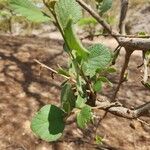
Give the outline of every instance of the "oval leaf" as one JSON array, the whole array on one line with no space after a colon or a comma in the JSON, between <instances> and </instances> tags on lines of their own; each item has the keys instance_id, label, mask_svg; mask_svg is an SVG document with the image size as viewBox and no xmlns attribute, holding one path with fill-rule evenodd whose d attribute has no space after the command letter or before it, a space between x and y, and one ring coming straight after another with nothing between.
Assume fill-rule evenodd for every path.
<instances>
[{"instance_id":1,"label":"oval leaf","mask_svg":"<svg viewBox=\"0 0 150 150\"><path fill-rule=\"evenodd\" d=\"M81 8L78 3L74 0L58 0L60 1L56 2L55 6L55 10L59 23L62 27L63 29L67 26L68 22L71 19L75 25L76 22L77 23L80 18L82 18L82 13Z\"/></svg>"},{"instance_id":2,"label":"oval leaf","mask_svg":"<svg viewBox=\"0 0 150 150\"><path fill-rule=\"evenodd\" d=\"M33 119L31 123L31 128L33 132L43 140L49 141L55 141L61 137L65 126L63 119L64 117L64 112L59 108L53 105L47 105L43 107L42 107L38 113L37 111L37 113Z\"/></svg>"}]
</instances>

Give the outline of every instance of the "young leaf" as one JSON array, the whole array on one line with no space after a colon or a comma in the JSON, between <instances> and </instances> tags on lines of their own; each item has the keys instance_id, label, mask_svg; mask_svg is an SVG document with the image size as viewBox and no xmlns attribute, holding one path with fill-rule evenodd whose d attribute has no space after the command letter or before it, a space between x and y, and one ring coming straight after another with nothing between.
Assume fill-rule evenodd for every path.
<instances>
[{"instance_id":1,"label":"young leaf","mask_svg":"<svg viewBox=\"0 0 150 150\"><path fill-rule=\"evenodd\" d=\"M69 72L68 71L64 69L59 66L58 73L58 74L63 75L69 77L70 77Z\"/></svg>"},{"instance_id":2,"label":"young leaf","mask_svg":"<svg viewBox=\"0 0 150 150\"><path fill-rule=\"evenodd\" d=\"M102 88L102 82L99 78L99 80L97 80L93 86L93 88L95 92L99 92Z\"/></svg>"},{"instance_id":3,"label":"young leaf","mask_svg":"<svg viewBox=\"0 0 150 150\"><path fill-rule=\"evenodd\" d=\"M113 73L116 72L116 68L112 67L110 67L105 70L109 73Z\"/></svg>"},{"instance_id":4,"label":"young leaf","mask_svg":"<svg viewBox=\"0 0 150 150\"><path fill-rule=\"evenodd\" d=\"M114 1L111 0L103 0L99 8L101 14L103 14L109 10L112 6L112 2Z\"/></svg>"},{"instance_id":5,"label":"young leaf","mask_svg":"<svg viewBox=\"0 0 150 150\"><path fill-rule=\"evenodd\" d=\"M70 19L65 29L64 30L65 37L70 50L75 50L79 56L83 57L81 58L85 58L87 57L89 52L86 50L77 36L74 30L73 24L71 19Z\"/></svg>"},{"instance_id":6,"label":"young leaf","mask_svg":"<svg viewBox=\"0 0 150 150\"><path fill-rule=\"evenodd\" d=\"M28 0L9 0L10 7L17 13L19 13L23 16L30 20L30 21L37 22L46 22L50 21L50 18L47 16L39 9Z\"/></svg>"},{"instance_id":7,"label":"young leaf","mask_svg":"<svg viewBox=\"0 0 150 150\"><path fill-rule=\"evenodd\" d=\"M100 81L105 83L109 83L110 86L114 86L113 85L106 77L100 77L99 79Z\"/></svg>"},{"instance_id":8,"label":"young leaf","mask_svg":"<svg viewBox=\"0 0 150 150\"><path fill-rule=\"evenodd\" d=\"M55 5L55 12L59 23L64 31L65 39L67 43L68 48L67 49L65 48L66 51L71 50L69 51L75 50L79 56L83 57L84 59L88 55L88 51L84 48L78 37L77 38L76 34L74 30L74 26L73 25L78 22L78 21L82 16L82 12L80 7L78 3L74 0L59 0Z\"/></svg>"},{"instance_id":9,"label":"young leaf","mask_svg":"<svg viewBox=\"0 0 150 150\"><path fill-rule=\"evenodd\" d=\"M65 126L63 119L64 117L64 112L59 108L53 105L47 105L43 107L42 107L38 113L37 111L37 113L32 120L31 124L31 128L33 132L43 140L45 140L49 142L51 141L55 141L61 137Z\"/></svg>"},{"instance_id":10,"label":"young leaf","mask_svg":"<svg viewBox=\"0 0 150 150\"><path fill-rule=\"evenodd\" d=\"M88 49L90 53L88 58L86 63L85 61L83 64L83 68L85 72L85 73L87 76L91 76L91 77L95 75L95 74L98 69L102 70L106 68L110 63L112 59L112 55L108 48L101 44L97 44L90 46Z\"/></svg>"},{"instance_id":11,"label":"young leaf","mask_svg":"<svg viewBox=\"0 0 150 150\"><path fill-rule=\"evenodd\" d=\"M105 83L110 81L105 77L100 77L99 80Z\"/></svg>"},{"instance_id":12,"label":"young leaf","mask_svg":"<svg viewBox=\"0 0 150 150\"><path fill-rule=\"evenodd\" d=\"M90 24L95 25L99 23L96 21L97 20L92 17L85 17L87 18L83 18L79 20L78 24L79 26L83 26L90 25Z\"/></svg>"},{"instance_id":13,"label":"young leaf","mask_svg":"<svg viewBox=\"0 0 150 150\"><path fill-rule=\"evenodd\" d=\"M80 18L82 17L82 13L81 8L78 3L74 0L58 0L60 1L56 2L55 7L55 11L57 18L59 22L59 23L63 29L66 28L67 25L69 20L71 19L73 23L73 24L77 23Z\"/></svg>"},{"instance_id":14,"label":"young leaf","mask_svg":"<svg viewBox=\"0 0 150 150\"><path fill-rule=\"evenodd\" d=\"M77 115L77 123L80 128L85 128L88 123L92 120L92 114L90 106L87 106L86 104L86 106L81 109L81 110Z\"/></svg>"},{"instance_id":15,"label":"young leaf","mask_svg":"<svg viewBox=\"0 0 150 150\"><path fill-rule=\"evenodd\" d=\"M75 98L74 94L72 90L72 86L68 83L67 83L63 85L61 93L61 102L62 108L63 108L65 112L69 114L75 106L75 102L76 96Z\"/></svg>"},{"instance_id":16,"label":"young leaf","mask_svg":"<svg viewBox=\"0 0 150 150\"><path fill-rule=\"evenodd\" d=\"M76 108L82 108L86 106L86 103L85 105L86 101L86 100L79 95L78 96L76 102Z\"/></svg>"},{"instance_id":17,"label":"young leaf","mask_svg":"<svg viewBox=\"0 0 150 150\"><path fill-rule=\"evenodd\" d=\"M103 140L103 138L98 135L97 136L96 134L95 139L96 144L99 144L97 145L102 144Z\"/></svg>"}]
</instances>

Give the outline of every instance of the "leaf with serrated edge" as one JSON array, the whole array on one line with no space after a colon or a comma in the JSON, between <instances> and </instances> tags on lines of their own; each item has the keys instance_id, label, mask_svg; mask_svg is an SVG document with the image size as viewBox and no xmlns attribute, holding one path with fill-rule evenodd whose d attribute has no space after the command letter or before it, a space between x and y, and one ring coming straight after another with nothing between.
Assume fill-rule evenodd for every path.
<instances>
[{"instance_id":1,"label":"leaf with serrated edge","mask_svg":"<svg viewBox=\"0 0 150 150\"><path fill-rule=\"evenodd\" d=\"M79 113L77 115L77 123L80 128L85 128L88 123L92 120L92 114L90 106L86 106L84 107L83 107Z\"/></svg>"},{"instance_id":2,"label":"leaf with serrated edge","mask_svg":"<svg viewBox=\"0 0 150 150\"><path fill-rule=\"evenodd\" d=\"M33 132L43 140L50 142L51 141L55 141L61 137L65 126L63 119L64 117L64 112L59 108L53 105L47 105L43 107L37 113L32 120L31 124L31 128Z\"/></svg>"},{"instance_id":3,"label":"leaf with serrated edge","mask_svg":"<svg viewBox=\"0 0 150 150\"><path fill-rule=\"evenodd\" d=\"M86 75L91 77L94 76L97 70L100 69L102 70L109 66L110 63L112 59L112 55L109 49L103 45L101 44L95 44L93 45L88 48L89 52L90 52L89 57L88 57L86 62L83 62L83 69Z\"/></svg>"},{"instance_id":4,"label":"leaf with serrated edge","mask_svg":"<svg viewBox=\"0 0 150 150\"><path fill-rule=\"evenodd\" d=\"M58 0L60 1L56 2L55 7L55 12L59 23L63 29L66 28L67 25L69 20L71 19L73 23L73 24L77 23L80 18L82 18L82 13L81 8L78 3L74 0Z\"/></svg>"}]
</instances>

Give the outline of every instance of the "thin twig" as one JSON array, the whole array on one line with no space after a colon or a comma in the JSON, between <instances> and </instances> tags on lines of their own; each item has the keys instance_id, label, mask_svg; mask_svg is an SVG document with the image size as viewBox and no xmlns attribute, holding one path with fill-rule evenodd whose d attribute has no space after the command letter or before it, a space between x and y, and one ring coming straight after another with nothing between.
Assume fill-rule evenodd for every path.
<instances>
[{"instance_id":1,"label":"thin twig","mask_svg":"<svg viewBox=\"0 0 150 150\"><path fill-rule=\"evenodd\" d=\"M150 38L150 35L131 35L117 34L106 34L101 33L97 34L94 34L93 37L104 36L113 36L111 35L118 37L132 38L141 38L139 39L144 38ZM91 36L89 35L86 36L81 38L81 40L87 39Z\"/></svg>"},{"instance_id":2,"label":"thin twig","mask_svg":"<svg viewBox=\"0 0 150 150\"><path fill-rule=\"evenodd\" d=\"M70 77L57 73L59 72L57 71L42 63L38 60L36 59L33 60L40 65L42 66L40 67L43 67L51 71L52 73L57 74L58 74L63 77L75 83L76 83L76 81Z\"/></svg>"},{"instance_id":3,"label":"thin twig","mask_svg":"<svg viewBox=\"0 0 150 150\"><path fill-rule=\"evenodd\" d=\"M35 59L34 60L35 62L41 65L41 67L45 68L49 70L53 73L57 74L59 73L55 70L40 62L39 60Z\"/></svg>"},{"instance_id":4,"label":"thin twig","mask_svg":"<svg viewBox=\"0 0 150 150\"><path fill-rule=\"evenodd\" d=\"M141 119L137 118L137 120L143 124L148 125L146 126L150 126L150 124L145 121Z\"/></svg>"},{"instance_id":5,"label":"thin twig","mask_svg":"<svg viewBox=\"0 0 150 150\"><path fill-rule=\"evenodd\" d=\"M124 62L121 72L119 82L115 91L112 101L115 101L116 97L122 83L123 83L124 79L124 75L129 63L130 58L133 51L134 50L127 51L126 49L126 53Z\"/></svg>"},{"instance_id":6,"label":"thin twig","mask_svg":"<svg viewBox=\"0 0 150 150\"><path fill-rule=\"evenodd\" d=\"M83 0L76 0L85 10L99 22L107 31L110 35L112 35L118 42L117 36L116 38L115 33L111 28L111 27L98 13L92 9L90 5L86 4Z\"/></svg>"},{"instance_id":7,"label":"thin twig","mask_svg":"<svg viewBox=\"0 0 150 150\"><path fill-rule=\"evenodd\" d=\"M145 36L147 39L144 38L144 36L134 37L131 36L131 37L127 35L128 36L124 35L122 37L122 35L117 36L118 34L118 32L113 31L110 25L95 11L90 7L91 6L87 4L82 0L76 0L85 10L103 26L111 36L115 38L120 45L120 46L131 49L145 51L148 49L149 49L150 45L150 40L149 36Z\"/></svg>"}]
</instances>

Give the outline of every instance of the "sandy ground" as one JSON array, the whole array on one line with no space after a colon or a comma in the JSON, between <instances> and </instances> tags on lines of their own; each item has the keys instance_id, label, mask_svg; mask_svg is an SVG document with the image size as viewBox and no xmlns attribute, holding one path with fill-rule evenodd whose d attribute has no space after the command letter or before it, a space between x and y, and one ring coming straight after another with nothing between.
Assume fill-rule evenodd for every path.
<instances>
[{"instance_id":1,"label":"sandy ground","mask_svg":"<svg viewBox=\"0 0 150 150\"><path fill-rule=\"evenodd\" d=\"M25 37L19 37L0 36L0 150L77 150L75 149L84 150L104 149L115 150L150 150L150 127L135 120L129 120L112 115L108 113L106 117L101 121L96 133L105 138L102 145L96 145L94 138L95 132L95 125L90 125L89 129L82 131L76 128L76 124L72 121L67 124L63 137L60 141L52 143L47 143L37 138L32 132L30 128L30 122L35 112L45 104L53 103L59 106L60 84L64 80L56 75L54 80L53 80L49 71L40 67L40 66L33 61L35 58L55 69L59 63L62 66L66 66L67 55L62 50L62 44L61 39L55 38L52 35L53 40L49 38ZM118 99L126 106L131 107L135 107L149 101L150 99L150 92L140 84L142 72L137 67L142 61L138 53L132 56L129 68L129 78L128 82L123 84L118 95ZM107 76L114 84L114 88L118 81L119 73L123 60L123 54L121 54L118 60L117 66L118 70L117 73ZM101 94L103 98L111 98L111 97L115 89L106 86ZM99 41L113 48L116 46L111 39L103 40L105 39L97 39L96 42ZM105 111L97 111L96 113L101 119ZM141 118L144 119L150 123L150 118Z\"/></svg>"}]
</instances>

